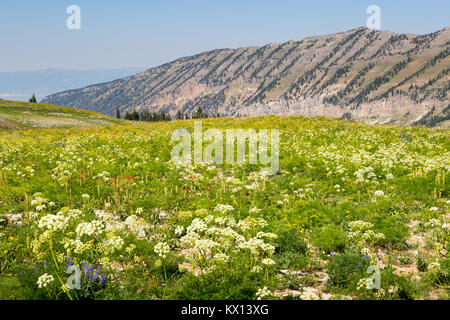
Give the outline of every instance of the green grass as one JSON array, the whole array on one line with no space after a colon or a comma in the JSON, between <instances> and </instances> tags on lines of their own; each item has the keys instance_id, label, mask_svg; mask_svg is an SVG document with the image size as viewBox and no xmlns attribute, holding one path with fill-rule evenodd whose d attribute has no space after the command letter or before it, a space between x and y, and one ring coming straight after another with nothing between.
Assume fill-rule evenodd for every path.
<instances>
[{"instance_id":1,"label":"green grass","mask_svg":"<svg viewBox=\"0 0 450 320\"><path fill-rule=\"evenodd\" d=\"M18 102L12 101L0 100L0 129L19 129L36 128L59 127L67 128L76 127L93 127L121 123L121 121L95 112L68 107L34 103Z\"/></svg>"},{"instance_id":2,"label":"green grass","mask_svg":"<svg viewBox=\"0 0 450 320\"><path fill-rule=\"evenodd\" d=\"M0 300L19 300L23 299L22 292L22 288L17 276L12 275L6 275L0 274Z\"/></svg>"}]
</instances>

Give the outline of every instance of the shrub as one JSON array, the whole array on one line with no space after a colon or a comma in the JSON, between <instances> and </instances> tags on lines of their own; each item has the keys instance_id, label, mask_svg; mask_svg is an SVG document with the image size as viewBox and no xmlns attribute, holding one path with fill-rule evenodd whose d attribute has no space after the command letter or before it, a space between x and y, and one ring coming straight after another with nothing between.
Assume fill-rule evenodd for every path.
<instances>
[{"instance_id":1,"label":"shrub","mask_svg":"<svg viewBox=\"0 0 450 320\"><path fill-rule=\"evenodd\" d=\"M250 300L254 299L261 280L258 280L256 276L242 268L240 270L236 269L228 270L216 270L207 274L199 276L198 277L190 273L188 273L180 280L181 282L177 289L170 298L183 300L187 299L192 300L226 299L237 300Z\"/></svg>"},{"instance_id":2,"label":"shrub","mask_svg":"<svg viewBox=\"0 0 450 320\"><path fill-rule=\"evenodd\" d=\"M346 245L347 241L347 237L344 231L340 227L333 225L328 225L321 230L317 233L313 234L311 238L312 244L319 247L323 250L328 253L333 252L342 252Z\"/></svg>"},{"instance_id":3,"label":"shrub","mask_svg":"<svg viewBox=\"0 0 450 320\"><path fill-rule=\"evenodd\" d=\"M281 254L284 253L297 253L302 255L306 254L307 250L307 245L300 233L296 228L292 228L278 233L278 237L276 240L276 252Z\"/></svg>"},{"instance_id":4,"label":"shrub","mask_svg":"<svg viewBox=\"0 0 450 320\"><path fill-rule=\"evenodd\" d=\"M374 225L374 230L375 232L384 234L385 238L383 241L388 244L391 244L400 246L404 244L406 238L409 234L409 230L407 226L398 218L394 216L377 216L371 221Z\"/></svg>"},{"instance_id":5,"label":"shrub","mask_svg":"<svg viewBox=\"0 0 450 320\"><path fill-rule=\"evenodd\" d=\"M419 254L417 258L416 264L418 271L423 272L427 271L428 266L427 262L423 259L421 255Z\"/></svg>"},{"instance_id":6,"label":"shrub","mask_svg":"<svg viewBox=\"0 0 450 320\"><path fill-rule=\"evenodd\" d=\"M345 253L333 257L327 264L327 270L329 277L329 285L333 287L342 288L347 288L355 284L362 276L366 271L369 264L368 260L363 258L360 254L356 253Z\"/></svg>"}]
</instances>

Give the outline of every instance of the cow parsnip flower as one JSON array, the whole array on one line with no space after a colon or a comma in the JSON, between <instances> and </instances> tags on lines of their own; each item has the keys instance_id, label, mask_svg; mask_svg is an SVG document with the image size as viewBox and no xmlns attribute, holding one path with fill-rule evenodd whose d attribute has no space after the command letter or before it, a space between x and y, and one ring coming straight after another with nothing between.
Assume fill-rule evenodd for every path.
<instances>
[{"instance_id":1,"label":"cow parsnip flower","mask_svg":"<svg viewBox=\"0 0 450 320\"><path fill-rule=\"evenodd\" d=\"M154 248L154 252L158 254L158 256L164 259L165 259L167 255L170 251L170 246L165 242L160 242L156 244Z\"/></svg>"},{"instance_id":2,"label":"cow parsnip flower","mask_svg":"<svg viewBox=\"0 0 450 320\"><path fill-rule=\"evenodd\" d=\"M48 285L54 281L54 277L53 276L46 273L44 274L38 278L37 283L37 284L39 288L44 288L48 286Z\"/></svg>"}]
</instances>

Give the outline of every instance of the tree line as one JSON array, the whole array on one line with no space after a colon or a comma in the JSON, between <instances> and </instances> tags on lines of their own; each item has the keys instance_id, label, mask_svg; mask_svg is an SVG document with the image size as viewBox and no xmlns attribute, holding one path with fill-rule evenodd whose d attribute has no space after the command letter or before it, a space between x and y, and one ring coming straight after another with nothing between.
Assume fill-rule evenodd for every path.
<instances>
[{"instance_id":1,"label":"tree line","mask_svg":"<svg viewBox=\"0 0 450 320\"><path fill-rule=\"evenodd\" d=\"M218 112L214 117L204 112L200 107L193 113L184 113L179 110L174 117L170 116L169 114L162 111L158 113L147 110L140 111L134 110L132 112L126 111L125 112L123 119L127 120L136 121L158 122L165 121L177 120L192 119L198 119L215 117L217 118L221 116ZM119 108L116 108L116 116L117 120L122 118L121 113Z\"/></svg>"}]
</instances>

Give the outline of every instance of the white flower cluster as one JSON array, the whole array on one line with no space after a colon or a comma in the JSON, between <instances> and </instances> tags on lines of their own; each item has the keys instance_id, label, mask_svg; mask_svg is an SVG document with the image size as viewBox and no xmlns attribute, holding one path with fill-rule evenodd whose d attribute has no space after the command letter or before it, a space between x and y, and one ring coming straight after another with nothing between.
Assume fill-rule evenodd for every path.
<instances>
[{"instance_id":1,"label":"white flower cluster","mask_svg":"<svg viewBox=\"0 0 450 320\"><path fill-rule=\"evenodd\" d=\"M202 219L198 218L197 218L192 221L190 226L188 227L187 228L187 232L188 234L192 232L201 232L206 230L207 229L207 225L206 224Z\"/></svg>"},{"instance_id":2,"label":"white flower cluster","mask_svg":"<svg viewBox=\"0 0 450 320\"><path fill-rule=\"evenodd\" d=\"M175 229L175 234L179 236L183 234L184 230L184 227L182 226L177 226Z\"/></svg>"},{"instance_id":3,"label":"white flower cluster","mask_svg":"<svg viewBox=\"0 0 450 320\"><path fill-rule=\"evenodd\" d=\"M378 191L375 191L374 195L377 197L381 197L385 195L384 191L380 190L376 190Z\"/></svg>"},{"instance_id":4,"label":"white flower cluster","mask_svg":"<svg viewBox=\"0 0 450 320\"><path fill-rule=\"evenodd\" d=\"M434 219L431 219L423 225L425 226L423 227L430 228L438 228L442 226L442 224L440 220L432 218Z\"/></svg>"},{"instance_id":5,"label":"white flower cluster","mask_svg":"<svg viewBox=\"0 0 450 320\"><path fill-rule=\"evenodd\" d=\"M69 210L64 210L60 212L57 213L59 214L63 214L71 219L78 219L82 217L83 216L83 212L81 210L77 209L71 209Z\"/></svg>"},{"instance_id":6,"label":"white flower cluster","mask_svg":"<svg viewBox=\"0 0 450 320\"><path fill-rule=\"evenodd\" d=\"M370 229L374 226L373 225L372 223L359 220L355 221L353 221L349 222L349 226L351 231L365 231Z\"/></svg>"},{"instance_id":7,"label":"white flower cluster","mask_svg":"<svg viewBox=\"0 0 450 320\"><path fill-rule=\"evenodd\" d=\"M359 280L357 284L357 289L358 291L365 290L371 290L373 284L372 279L368 278L363 278Z\"/></svg>"},{"instance_id":8,"label":"white flower cluster","mask_svg":"<svg viewBox=\"0 0 450 320\"><path fill-rule=\"evenodd\" d=\"M264 269L260 266L254 266L251 270L252 273L258 273L262 271Z\"/></svg>"},{"instance_id":9,"label":"white flower cluster","mask_svg":"<svg viewBox=\"0 0 450 320\"><path fill-rule=\"evenodd\" d=\"M99 249L102 253L106 254L110 254L114 252L116 250L121 250L124 244L124 240L119 236L114 236L107 239L104 241L99 245Z\"/></svg>"},{"instance_id":10,"label":"white flower cluster","mask_svg":"<svg viewBox=\"0 0 450 320\"><path fill-rule=\"evenodd\" d=\"M110 176L111 176L109 172L105 171L104 171L100 173L96 176L94 178L98 179L102 178L104 181L108 181L110 180Z\"/></svg>"},{"instance_id":11,"label":"white flower cluster","mask_svg":"<svg viewBox=\"0 0 450 320\"><path fill-rule=\"evenodd\" d=\"M376 175L374 172L374 171L373 167L369 166L360 169L355 172L354 173L354 174L357 178L356 182L364 182L366 181L365 178L368 180L372 180L376 181L377 179Z\"/></svg>"},{"instance_id":12,"label":"white flower cluster","mask_svg":"<svg viewBox=\"0 0 450 320\"><path fill-rule=\"evenodd\" d=\"M262 239L255 238L251 238L247 241L245 241L237 245L241 249L248 249L253 255L257 255L259 252L266 253L270 255L274 254L275 248L275 247L269 243L265 243Z\"/></svg>"},{"instance_id":13,"label":"white flower cluster","mask_svg":"<svg viewBox=\"0 0 450 320\"><path fill-rule=\"evenodd\" d=\"M263 287L262 289L258 289L257 294L256 292L257 300L261 300L265 298L270 297L272 294L270 290L269 291L267 287Z\"/></svg>"},{"instance_id":14,"label":"white flower cluster","mask_svg":"<svg viewBox=\"0 0 450 320\"><path fill-rule=\"evenodd\" d=\"M440 263L436 261L433 262L428 265L428 270L433 271L439 271L441 266L440 267Z\"/></svg>"},{"instance_id":15,"label":"white flower cluster","mask_svg":"<svg viewBox=\"0 0 450 320\"><path fill-rule=\"evenodd\" d=\"M236 225L236 221L233 217L227 216L229 217L218 217L213 220L218 224L218 225L223 226L227 225L233 227L237 226ZM209 216L211 217L208 217L208 221L212 220L213 219L209 219L213 216Z\"/></svg>"},{"instance_id":16,"label":"white flower cluster","mask_svg":"<svg viewBox=\"0 0 450 320\"><path fill-rule=\"evenodd\" d=\"M214 255L213 259L218 262L227 262L229 260L229 256L223 253L216 253L218 254Z\"/></svg>"},{"instance_id":17,"label":"white flower cluster","mask_svg":"<svg viewBox=\"0 0 450 320\"><path fill-rule=\"evenodd\" d=\"M47 199L42 197L42 194L40 193L35 193L33 196L33 200L31 202L31 206L35 207L38 206L42 205L46 203L47 203Z\"/></svg>"},{"instance_id":18,"label":"white flower cluster","mask_svg":"<svg viewBox=\"0 0 450 320\"><path fill-rule=\"evenodd\" d=\"M192 264L199 260L213 263L208 269L214 268L214 263L219 262L224 262L229 261L231 257L240 254L248 255L250 253L253 257L254 261L260 261L265 258L263 264L271 266L274 262L269 257L274 254L275 248L272 244L265 242L263 238L272 239L277 237L275 234L258 231L268 224L264 219L257 219L250 217L238 222L232 216L215 218L209 215L203 219L199 218L195 218L187 228L187 234L180 238L180 246L186 249L184 255ZM195 267L186 268L186 266L182 268L194 271ZM234 227L240 229L240 233L233 229ZM179 232L182 232L180 227Z\"/></svg>"},{"instance_id":19,"label":"white flower cluster","mask_svg":"<svg viewBox=\"0 0 450 320\"><path fill-rule=\"evenodd\" d=\"M237 227L241 230L245 232L251 230L253 230L257 228L263 228L267 226L267 222L264 219L260 218L254 218L249 216L243 220L240 221L237 225Z\"/></svg>"},{"instance_id":20,"label":"white flower cluster","mask_svg":"<svg viewBox=\"0 0 450 320\"><path fill-rule=\"evenodd\" d=\"M275 265L275 261L269 258L266 258L262 260L261 263L265 265Z\"/></svg>"},{"instance_id":21,"label":"white flower cluster","mask_svg":"<svg viewBox=\"0 0 450 320\"><path fill-rule=\"evenodd\" d=\"M351 240L353 244L355 244L359 246L363 246L367 243L376 243L384 239L385 239L385 235L381 233L376 233L372 230L373 224L369 222L359 221L353 221L349 223L350 231L348 232L348 236L349 240Z\"/></svg>"},{"instance_id":22,"label":"white flower cluster","mask_svg":"<svg viewBox=\"0 0 450 320\"><path fill-rule=\"evenodd\" d=\"M262 211L260 210L262 209L260 209L256 207L252 207L249 211L250 214L256 214Z\"/></svg>"},{"instance_id":23,"label":"white flower cluster","mask_svg":"<svg viewBox=\"0 0 450 320\"><path fill-rule=\"evenodd\" d=\"M276 239L278 236L277 235L273 233L259 232L258 232L256 237L259 238L267 238Z\"/></svg>"},{"instance_id":24,"label":"white flower cluster","mask_svg":"<svg viewBox=\"0 0 450 320\"><path fill-rule=\"evenodd\" d=\"M85 235L91 236L95 235L99 235L103 233L105 226L103 222L98 220L92 220L94 221L86 222L79 223L75 230L75 231L79 238Z\"/></svg>"},{"instance_id":25,"label":"white flower cluster","mask_svg":"<svg viewBox=\"0 0 450 320\"><path fill-rule=\"evenodd\" d=\"M41 193L36 193L33 195L33 199L31 201L31 206L34 207L37 212L40 212L47 208L47 206L46 204L48 200L45 198L43 198Z\"/></svg>"},{"instance_id":26,"label":"white flower cluster","mask_svg":"<svg viewBox=\"0 0 450 320\"><path fill-rule=\"evenodd\" d=\"M22 225L23 215L20 213L16 213L18 214L8 214L0 215L0 222L4 216L8 221L10 224L20 226Z\"/></svg>"},{"instance_id":27,"label":"white flower cluster","mask_svg":"<svg viewBox=\"0 0 450 320\"><path fill-rule=\"evenodd\" d=\"M40 229L44 229L54 231L64 231L68 226L70 221L70 217L64 216L60 211L57 215L49 214L42 217L39 221L38 226Z\"/></svg>"},{"instance_id":28,"label":"white flower cluster","mask_svg":"<svg viewBox=\"0 0 450 320\"><path fill-rule=\"evenodd\" d=\"M85 243L78 239L70 239L66 241L64 241L64 247L66 250L69 256L72 249L76 254L82 254L87 251L91 249L92 249L92 243L88 242L89 243Z\"/></svg>"},{"instance_id":29,"label":"white flower cluster","mask_svg":"<svg viewBox=\"0 0 450 320\"><path fill-rule=\"evenodd\" d=\"M145 221L146 220L135 215L130 215L132 216L127 217L125 221L125 225L127 226L130 231L136 235L138 239L142 239L145 238L146 234L146 230L150 228L150 225Z\"/></svg>"},{"instance_id":30,"label":"white flower cluster","mask_svg":"<svg viewBox=\"0 0 450 320\"><path fill-rule=\"evenodd\" d=\"M233 211L234 209L231 205L227 205L219 204L214 209L215 212L219 212L223 214L227 214L229 212Z\"/></svg>"},{"instance_id":31,"label":"white flower cluster","mask_svg":"<svg viewBox=\"0 0 450 320\"><path fill-rule=\"evenodd\" d=\"M165 242L160 242L156 244L154 248L154 252L158 254L161 258L165 259L167 254L170 252L170 248L168 244Z\"/></svg>"},{"instance_id":32,"label":"white flower cluster","mask_svg":"<svg viewBox=\"0 0 450 320\"><path fill-rule=\"evenodd\" d=\"M43 288L47 287L50 283L54 281L54 277L51 275L49 275L46 273L44 274L38 278L37 283L37 284L39 288Z\"/></svg>"}]
</instances>

